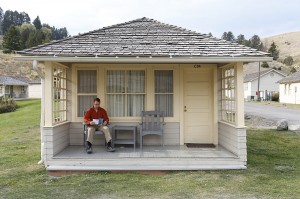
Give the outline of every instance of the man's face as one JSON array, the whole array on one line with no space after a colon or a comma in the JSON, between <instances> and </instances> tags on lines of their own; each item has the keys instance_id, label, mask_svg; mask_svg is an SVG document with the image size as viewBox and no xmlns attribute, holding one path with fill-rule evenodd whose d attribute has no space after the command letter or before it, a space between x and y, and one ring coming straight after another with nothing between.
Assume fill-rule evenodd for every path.
<instances>
[{"instance_id":1,"label":"man's face","mask_svg":"<svg viewBox=\"0 0 300 199\"><path fill-rule=\"evenodd\" d=\"M99 108L100 104L100 102L96 101L94 101L94 106L93 104L94 108Z\"/></svg>"}]
</instances>

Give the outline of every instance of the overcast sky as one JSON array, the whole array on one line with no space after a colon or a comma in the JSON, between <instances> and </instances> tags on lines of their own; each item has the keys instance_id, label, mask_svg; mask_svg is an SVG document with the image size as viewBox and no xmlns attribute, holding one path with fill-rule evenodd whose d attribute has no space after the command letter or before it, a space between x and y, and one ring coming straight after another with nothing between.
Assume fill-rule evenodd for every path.
<instances>
[{"instance_id":1,"label":"overcast sky","mask_svg":"<svg viewBox=\"0 0 300 199\"><path fill-rule=\"evenodd\" d=\"M0 7L4 10L23 11L29 14L32 22L39 14L41 22L59 28L66 27L70 35L76 35L79 33L84 33L104 27L144 17L150 18L165 23L178 26L201 33L207 33L211 32L214 36L220 38L223 32L232 31L234 35L244 34L247 39L256 34L263 38L269 36L290 32L300 31L300 0L193 0L150 0L146 1L142 0L77 0L0 0Z\"/></svg>"}]
</instances>

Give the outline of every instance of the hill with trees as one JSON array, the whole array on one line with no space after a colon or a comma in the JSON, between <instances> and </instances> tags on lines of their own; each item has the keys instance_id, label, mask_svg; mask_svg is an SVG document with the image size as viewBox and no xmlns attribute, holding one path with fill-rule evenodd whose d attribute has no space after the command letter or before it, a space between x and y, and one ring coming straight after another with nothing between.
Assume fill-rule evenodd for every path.
<instances>
[{"instance_id":1,"label":"hill with trees","mask_svg":"<svg viewBox=\"0 0 300 199\"><path fill-rule=\"evenodd\" d=\"M0 6L0 35L3 35L2 42L2 48L4 53L11 53L20 50L28 48L52 41L53 40L57 40L62 39L68 37L68 32L66 28L57 28L46 23L42 23L38 15L31 24L31 19L26 12L21 12L8 10L4 12Z\"/></svg>"}]
</instances>

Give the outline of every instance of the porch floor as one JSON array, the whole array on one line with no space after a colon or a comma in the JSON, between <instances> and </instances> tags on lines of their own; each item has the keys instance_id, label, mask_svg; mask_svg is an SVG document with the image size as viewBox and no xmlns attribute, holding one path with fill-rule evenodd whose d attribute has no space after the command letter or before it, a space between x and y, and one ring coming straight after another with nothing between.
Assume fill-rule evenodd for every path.
<instances>
[{"instance_id":1,"label":"porch floor","mask_svg":"<svg viewBox=\"0 0 300 199\"><path fill-rule=\"evenodd\" d=\"M123 158L236 158L236 155L235 155L224 148L220 146L217 146L213 148L189 148L185 145L178 146L144 146L142 150L137 146L135 150L130 146L117 146L115 152L107 152L105 146L93 146L93 154L87 154L83 146L69 146L62 151L58 154L54 156L54 159L113 159L118 158L116 159Z\"/></svg>"},{"instance_id":2,"label":"porch floor","mask_svg":"<svg viewBox=\"0 0 300 199\"><path fill-rule=\"evenodd\" d=\"M50 159L48 159L45 166L48 171L66 171L99 170L116 170L120 171L129 170L176 170L209 170L232 169L246 169L245 162L238 157L221 146L218 146L214 148L189 148L185 145L181 146L144 146L142 150L138 147L134 150L132 146L117 146L115 152L107 152L105 146L94 146L92 154L87 154L83 146L68 146L61 152Z\"/></svg>"}]
</instances>

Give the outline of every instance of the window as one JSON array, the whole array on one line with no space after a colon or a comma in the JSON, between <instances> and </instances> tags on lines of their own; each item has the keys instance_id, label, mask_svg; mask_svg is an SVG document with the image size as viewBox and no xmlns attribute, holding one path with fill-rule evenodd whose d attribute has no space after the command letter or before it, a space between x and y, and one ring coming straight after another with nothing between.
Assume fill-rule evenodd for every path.
<instances>
[{"instance_id":1,"label":"window","mask_svg":"<svg viewBox=\"0 0 300 199\"><path fill-rule=\"evenodd\" d=\"M66 121L66 90L67 92L66 85L66 68L63 67L58 65L54 65L53 70L53 123L55 124L60 123L64 121Z\"/></svg>"},{"instance_id":2,"label":"window","mask_svg":"<svg viewBox=\"0 0 300 199\"><path fill-rule=\"evenodd\" d=\"M173 117L173 108L174 110L173 103L173 95L174 97L173 88L173 71L171 70L157 70L154 72L155 78L155 110L162 111L164 111L166 117Z\"/></svg>"},{"instance_id":3,"label":"window","mask_svg":"<svg viewBox=\"0 0 300 199\"><path fill-rule=\"evenodd\" d=\"M93 99L97 97L97 70L78 70L77 73L77 116L79 117L83 117L83 114L85 110L92 106Z\"/></svg>"},{"instance_id":4,"label":"window","mask_svg":"<svg viewBox=\"0 0 300 199\"><path fill-rule=\"evenodd\" d=\"M235 115L236 117L236 111L235 92L235 71L233 66L229 67L227 67L222 69L222 120L232 123L235 123L236 120Z\"/></svg>"},{"instance_id":5,"label":"window","mask_svg":"<svg viewBox=\"0 0 300 199\"><path fill-rule=\"evenodd\" d=\"M145 70L108 70L107 73L106 84L107 108L108 114L112 117L133 117L140 116L141 111L145 109Z\"/></svg>"}]
</instances>

